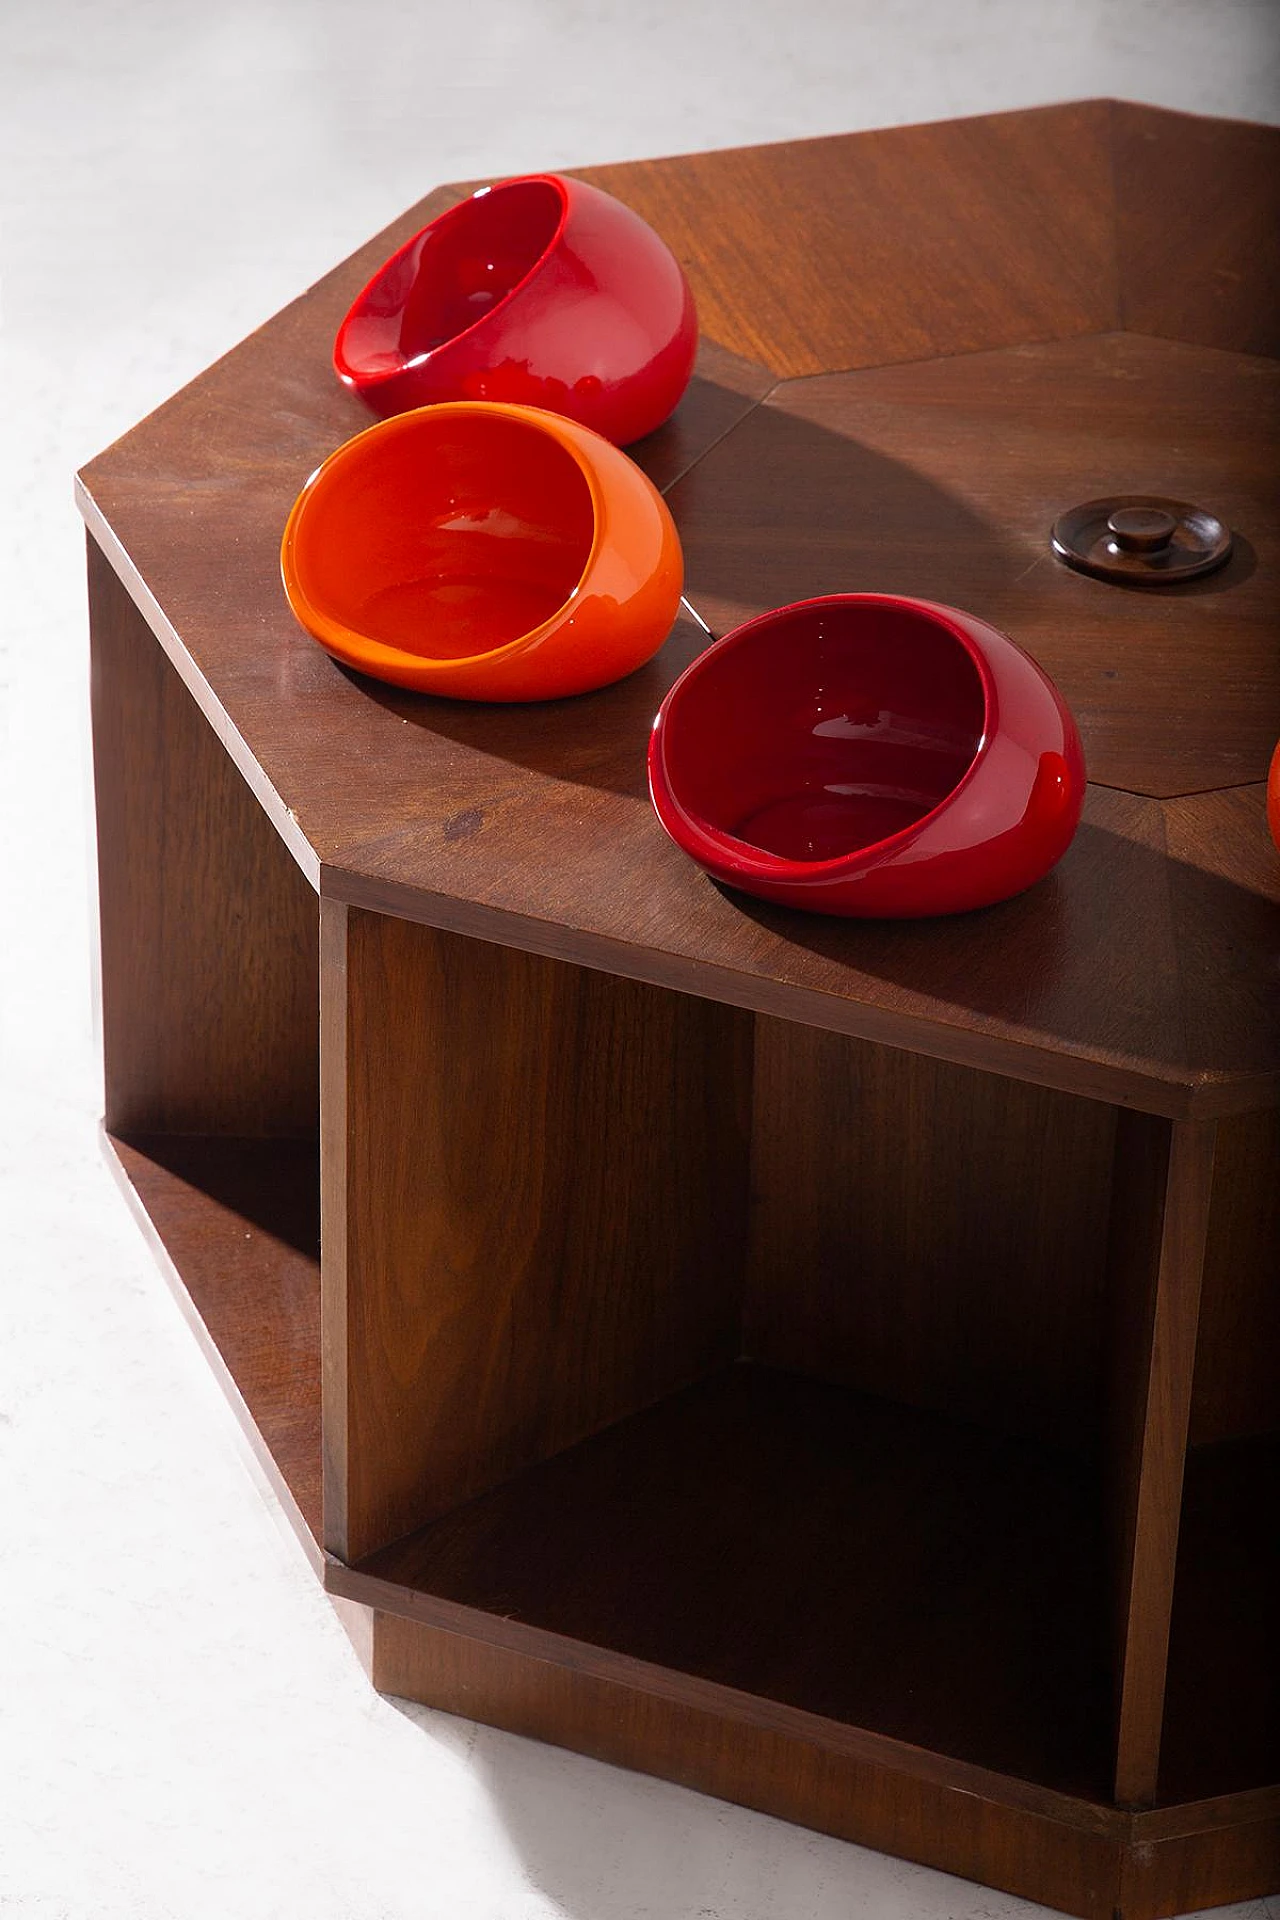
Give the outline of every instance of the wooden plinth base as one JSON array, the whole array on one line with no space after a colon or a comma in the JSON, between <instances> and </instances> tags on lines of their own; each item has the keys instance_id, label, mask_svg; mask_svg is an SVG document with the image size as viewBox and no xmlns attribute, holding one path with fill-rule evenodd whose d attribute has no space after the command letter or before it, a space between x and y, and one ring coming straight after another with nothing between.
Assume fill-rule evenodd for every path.
<instances>
[{"instance_id":1,"label":"wooden plinth base","mask_svg":"<svg viewBox=\"0 0 1280 1920\"><path fill-rule=\"evenodd\" d=\"M319 1269L315 1143L178 1137L128 1143L106 1137L106 1154L259 1459L378 1689L641 1771L1096 1920L1150 1920L1268 1892L1280 1871L1280 1788L1260 1788L1129 1813L1105 1802L1109 1723L1081 1600L1097 1571L1086 1509L1094 1477L1087 1465L1033 1443L1014 1448L970 1425L753 1367L731 1367L351 1568L319 1547ZM805 1549L810 1605L797 1641L769 1647L769 1590L731 1593L771 1488L775 1511L764 1517L782 1524L793 1474L827 1477L823 1497L793 1513L789 1550ZM851 1719L902 1727L903 1610L912 1611L911 1578L956 1512L976 1531L966 1590L952 1561L951 1588L936 1595L933 1698L916 1694L919 1744ZM596 1561L603 1529L615 1556L628 1539L631 1559L576 1598L577 1625L594 1639L528 1623L530 1615L564 1620L575 1614L545 1578L578 1530ZM827 1540L812 1515L857 1496L857 1465L875 1459L883 1477L878 1495L864 1495L853 1547ZM692 1576L720 1583L713 1614L724 1625L700 1639L672 1554L682 1537L697 1550ZM694 1452L702 1465L670 1524L666 1502L643 1511L644 1464L657 1457L659 1486ZM1264 1635L1266 1567L1230 1599L1236 1625L1252 1618ZM1228 1716L1238 1745L1268 1739L1265 1698L1243 1730L1239 1697ZM1273 1450L1257 1448L1246 1503L1266 1505ZM709 1527L735 1484L743 1518L735 1560L732 1526ZM917 1661L931 1642L928 1602L905 1622ZM1183 1732L1190 1750L1212 1745L1214 1720ZM1231 1542L1201 1538L1198 1550L1207 1564L1231 1553ZM635 1579L650 1573L644 1608L627 1607ZM1020 1619L1039 1642L1010 1655ZM1040 1657L1037 1672L1011 1688L1007 1674ZM858 1674L849 1656L870 1635L874 1643ZM637 1632L668 1661L637 1657ZM885 1537L867 1537L879 1503ZM811 1604L825 1561L824 1606ZM1248 1581L1237 1540L1232 1573ZM671 1636L686 1638L679 1672Z\"/></svg>"}]
</instances>

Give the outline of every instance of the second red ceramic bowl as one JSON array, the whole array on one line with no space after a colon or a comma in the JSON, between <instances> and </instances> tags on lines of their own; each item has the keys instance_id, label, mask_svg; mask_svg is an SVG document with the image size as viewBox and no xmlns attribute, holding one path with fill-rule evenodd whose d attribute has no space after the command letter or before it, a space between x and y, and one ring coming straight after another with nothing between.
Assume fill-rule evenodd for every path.
<instances>
[{"instance_id":1,"label":"second red ceramic bowl","mask_svg":"<svg viewBox=\"0 0 1280 1920\"><path fill-rule=\"evenodd\" d=\"M338 332L333 357L338 376L382 415L444 400L467 399L520 403L565 414L622 446L656 429L674 410L689 380L698 341L693 297L677 260L647 222L611 196L573 179L537 174L485 188L437 218L390 258L356 300Z\"/></svg>"},{"instance_id":2,"label":"second red ceramic bowl","mask_svg":"<svg viewBox=\"0 0 1280 1920\"><path fill-rule=\"evenodd\" d=\"M1075 721L1047 675L1008 638L975 617L925 601L852 593L797 603L748 622L712 646L673 685L655 721L648 752L651 793L660 821L677 844L715 878L758 897L825 913L869 917L920 917L980 908L1020 892L1045 874L1064 853L1078 824L1086 780Z\"/></svg>"}]
</instances>

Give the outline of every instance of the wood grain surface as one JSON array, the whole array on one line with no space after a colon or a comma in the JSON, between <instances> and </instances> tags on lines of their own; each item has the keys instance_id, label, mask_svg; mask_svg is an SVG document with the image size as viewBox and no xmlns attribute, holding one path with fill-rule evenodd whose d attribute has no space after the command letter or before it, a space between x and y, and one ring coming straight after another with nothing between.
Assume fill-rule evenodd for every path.
<instances>
[{"instance_id":1,"label":"wood grain surface","mask_svg":"<svg viewBox=\"0 0 1280 1920\"><path fill-rule=\"evenodd\" d=\"M1265 363L1130 336L1026 344L1115 326L1100 233L1111 234L1108 107L1090 104L938 127L643 164L608 179L688 252L680 231L707 233L707 206L722 206L724 244L708 239L701 371L673 424L633 451L671 492L688 551L691 598L714 626L781 595L868 584L932 593L993 617L1039 653L1080 711L1095 778L1165 793L1261 778L1267 737L1280 730L1266 586L1276 534L1259 425L1275 380ZM330 897L1051 1086L1171 1114L1235 1111L1277 1098L1280 1043L1269 984L1280 871L1244 797L1229 849L1204 831L1169 865L1163 818L1095 798L1067 862L1023 900L965 920L912 929L845 927L742 905L705 882L662 837L645 798L643 748L657 702L706 637L683 619L657 659L624 684L572 702L498 712L411 696L347 675L294 626L278 585L277 540L294 493L320 459L368 418L327 365L333 331L346 303L390 245L463 190L432 195L87 469L81 499L99 538L270 818ZM1219 506L1240 535L1228 570L1154 602L1070 574L1047 557L1047 526L1066 497L1156 479ZM1178 954L1228 923L1248 929L1247 947L1182 1005ZM769 389L770 373L938 353L963 357ZM779 300L774 353L732 314L764 315ZM766 177L791 212L780 230L751 183ZM973 231L998 237L1004 269L994 277ZM864 353L844 336L866 323L887 337ZM1194 872L1174 915L1165 895L1184 865ZM849 244L804 239L834 221Z\"/></svg>"},{"instance_id":2,"label":"wood grain surface","mask_svg":"<svg viewBox=\"0 0 1280 1920\"><path fill-rule=\"evenodd\" d=\"M1280 1115L1272 1109L1220 1121L1201 1298L1190 1430L1191 1445L1274 1434L1280 1429Z\"/></svg>"},{"instance_id":3,"label":"wood grain surface","mask_svg":"<svg viewBox=\"0 0 1280 1920\"><path fill-rule=\"evenodd\" d=\"M379 1614L375 1637L374 1682L385 1691L427 1700L454 1712L628 1766L870 1846L1054 1904L1092 1920L1114 1920L1120 1849L1107 1829L1075 1822L1058 1807L1048 1810L1010 1805L1001 1792L1012 1784L957 1768L951 1778L921 1777L913 1755L843 1747L838 1732L806 1718L798 1728L730 1710L718 1688L707 1700L679 1700L532 1655L500 1649L403 1617Z\"/></svg>"},{"instance_id":4,"label":"wood grain surface","mask_svg":"<svg viewBox=\"0 0 1280 1920\"><path fill-rule=\"evenodd\" d=\"M1109 1800L1110 1692L1103 1603L1101 1513L1090 1468L1070 1455L768 1368L738 1365L615 1425L359 1563L358 1572L380 1581L665 1669L678 1690L703 1680L1096 1802ZM347 1586L353 1596L379 1605L376 1590Z\"/></svg>"},{"instance_id":5,"label":"wood grain surface","mask_svg":"<svg viewBox=\"0 0 1280 1920\"><path fill-rule=\"evenodd\" d=\"M90 542L92 669L101 941L100 978L107 1126L119 1132L315 1136L318 1105L318 907L313 894L202 717L112 569Z\"/></svg>"},{"instance_id":6,"label":"wood grain surface","mask_svg":"<svg viewBox=\"0 0 1280 1920\"><path fill-rule=\"evenodd\" d=\"M1114 103L1112 140L1120 269L1120 324L1132 330L1253 354L1280 355L1280 252L1275 244L1280 225L1280 129L1193 116L1129 103Z\"/></svg>"},{"instance_id":7,"label":"wood grain surface","mask_svg":"<svg viewBox=\"0 0 1280 1920\"><path fill-rule=\"evenodd\" d=\"M784 384L670 493L685 548L689 597L717 633L767 609L819 593L857 590L902 593L958 606L1010 633L1052 676L1078 719L1091 781L1158 797L1263 781L1280 728L1280 662L1274 582L1280 555L1280 367L1268 360L1113 333ZM1197 583L1156 591L1118 587L1066 568L1049 551L1049 530L1063 509L1103 494L1156 493L1208 507L1234 529L1237 550L1223 569Z\"/></svg>"},{"instance_id":8,"label":"wood grain surface","mask_svg":"<svg viewBox=\"0 0 1280 1920\"><path fill-rule=\"evenodd\" d=\"M1117 1713L1115 1799L1126 1807L1152 1805L1158 1782L1168 1648L1201 1287L1217 1130L1213 1122L1167 1123L1129 1112L1118 1119L1113 1197L1110 1283L1114 1316L1110 1480L1113 1508L1117 1633Z\"/></svg>"},{"instance_id":9,"label":"wood grain surface","mask_svg":"<svg viewBox=\"0 0 1280 1920\"><path fill-rule=\"evenodd\" d=\"M1104 101L943 123L582 170L581 177L621 196L662 233L689 273L704 330L714 339L785 376L908 360L1101 330L1115 324L1117 272L1111 204L1109 107Z\"/></svg>"},{"instance_id":10,"label":"wood grain surface","mask_svg":"<svg viewBox=\"0 0 1280 1920\"><path fill-rule=\"evenodd\" d=\"M1127 1814L1096 1808L880 1740L709 1689L679 1699L662 1690L661 1678L642 1669L610 1677L566 1655L552 1661L530 1646L511 1647L470 1637L459 1618L446 1626L395 1613L375 1614L373 1668L375 1683L384 1690L641 1770L1042 1902L1089 1920L1151 1920L1268 1893L1280 1872L1280 1790L1235 1796L1169 1812Z\"/></svg>"},{"instance_id":11,"label":"wood grain surface","mask_svg":"<svg viewBox=\"0 0 1280 1920\"><path fill-rule=\"evenodd\" d=\"M1280 1814L1273 1805L1256 1816L1165 1839L1145 1838L1143 1815L1135 1818L1135 1840L1123 1857L1116 1913L1120 1920L1157 1920L1265 1895L1280 1884Z\"/></svg>"},{"instance_id":12,"label":"wood grain surface","mask_svg":"<svg viewBox=\"0 0 1280 1920\"><path fill-rule=\"evenodd\" d=\"M331 1340L345 1347L344 1399L326 1408L326 1543L344 1558L359 1558L536 1461L714 1368L736 1354L746 1198L750 1023L733 1010L353 910L347 920L345 1061L326 1052L325 1089L345 1138L325 1176L345 1189L341 1213L326 1212L325 1285ZM345 1223L345 1249L330 1244Z\"/></svg>"},{"instance_id":13,"label":"wood grain surface","mask_svg":"<svg viewBox=\"0 0 1280 1920\"><path fill-rule=\"evenodd\" d=\"M162 1263L183 1311L209 1356L261 1464L317 1568L320 1564L321 1490L319 1158L315 1142L170 1135L107 1140L108 1157L164 1257Z\"/></svg>"},{"instance_id":14,"label":"wood grain surface","mask_svg":"<svg viewBox=\"0 0 1280 1920\"><path fill-rule=\"evenodd\" d=\"M1097 1446L1102 1399L1105 1254L1115 1112L1104 1105L762 1018L755 1042L751 1252L744 1343L750 1357L991 1427L1089 1451Z\"/></svg>"}]
</instances>

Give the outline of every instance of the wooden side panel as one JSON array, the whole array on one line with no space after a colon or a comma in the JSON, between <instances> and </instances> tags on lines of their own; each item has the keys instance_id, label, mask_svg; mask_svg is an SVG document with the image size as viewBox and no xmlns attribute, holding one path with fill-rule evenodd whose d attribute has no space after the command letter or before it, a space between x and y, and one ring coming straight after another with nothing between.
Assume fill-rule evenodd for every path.
<instances>
[{"instance_id":1,"label":"wooden side panel","mask_svg":"<svg viewBox=\"0 0 1280 1920\"><path fill-rule=\"evenodd\" d=\"M379 1611L375 1614L374 1684L383 1690L645 1772L869 1846L1097 1920L1113 1920L1121 1850L1096 1809L1077 1807L1081 1822L996 1798L1001 1781L982 1791L972 1770L956 1767L948 1781L945 1763L898 1748L897 1763L871 1756L878 1743L834 1728L832 1744L768 1723L768 1709L746 1701L739 1716L563 1666Z\"/></svg>"},{"instance_id":2,"label":"wooden side panel","mask_svg":"<svg viewBox=\"0 0 1280 1920\"><path fill-rule=\"evenodd\" d=\"M732 1358L737 1348L745 1190L750 1021L737 1011L357 910L348 911L345 946L345 1299L330 1338L342 1342L325 1422L334 1424L327 1503L329 1545L354 1560L536 1461ZM341 1066L326 1056L326 1101Z\"/></svg>"},{"instance_id":3,"label":"wooden side panel","mask_svg":"<svg viewBox=\"0 0 1280 1920\"><path fill-rule=\"evenodd\" d=\"M1164 1708L1167 1659L1203 1264L1216 1133L1215 1122L1167 1121L1126 1111L1119 1116L1113 1193L1110 1272L1113 1315L1111 1441L1108 1465L1114 1542L1117 1700L1116 1798L1121 1805L1148 1806L1155 1799Z\"/></svg>"},{"instance_id":4,"label":"wooden side panel","mask_svg":"<svg viewBox=\"0 0 1280 1920\"><path fill-rule=\"evenodd\" d=\"M1219 1124L1198 1339L1190 1436L1192 1444L1264 1435L1280 1430L1280 1111L1274 1109L1224 1118Z\"/></svg>"},{"instance_id":5,"label":"wooden side panel","mask_svg":"<svg viewBox=\"0 0 1280 1920\"><path fill-rule=\"evenodd\" d=\"M1122 325L1131 330L1257 355L1280 355L1280 259L1274 241L1280 221L1280 128L1199 117L1130 103L1114 103L1114 145Z\"/></svg>"},{"instance_id":6,"label":"wooden side panel","mask_svg":"<svg viewBox=\"0 0 1280 1920\"><path fill-rule=\"evenodd\" d=\"M108 1127L114 1132L315 1136L318 1122L318 911L315 897L97 546L89 543L95 786L98 822L102 1016Z\"/></svg>"},{"instance_id":7,"label":"wooden side panel","mask_svg":"<svg viewBox=\"0 0 1280 1920\"><path fill-rule=\"evenodd\" d=\"M1101 1319L1114 1111L1097 1103L838 1036L762 1018L757 1021L753 1134L753 1208L745 1344L754 1359L854 1385L879 1395L1053 1441L1092 1442L1103 1404Z\"/></svg>"}]
</instances>

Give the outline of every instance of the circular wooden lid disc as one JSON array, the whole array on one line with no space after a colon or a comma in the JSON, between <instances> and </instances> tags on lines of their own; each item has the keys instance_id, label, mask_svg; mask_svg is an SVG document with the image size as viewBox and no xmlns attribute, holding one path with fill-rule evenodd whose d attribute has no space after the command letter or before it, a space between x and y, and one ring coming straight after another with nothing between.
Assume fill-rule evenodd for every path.
<instances>
[{"instance_id":1,"label":"circular wooden lid disc","mask_svg":"<svg viewBox=\"0 0 1280 1920\"><path fill-rule=\"evenodd\" d=\"M1232 544L1230 530L1213 515L1189 503L1157 496L1127 495L1090 500L1061 513L1051 532L1054 553L1070 566L1108 580L1153 587L1178 583L1214 569L1228 559Z\"/></svg>"}]
</instances>

